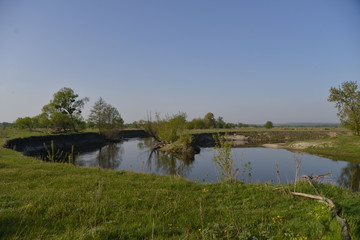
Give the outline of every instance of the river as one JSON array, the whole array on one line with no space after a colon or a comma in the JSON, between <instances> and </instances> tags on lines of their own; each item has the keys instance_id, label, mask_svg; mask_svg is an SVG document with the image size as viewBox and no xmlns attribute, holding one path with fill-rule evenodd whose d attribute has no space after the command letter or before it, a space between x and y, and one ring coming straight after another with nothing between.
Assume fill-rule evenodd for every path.
<instances>
[{"instance_id":1,"label":"river","mask_svg":"<svg viewBox=\"0 0 360 240\"><path fill-rule=\"evenodd\" d=\"M298 165L298 175L318 175L331 173L320 181L342 186L357 191L359 190L360 180L360 165L344 161L335 161L330 159L307 154L294 153L284 149L274 149L259 147L240 147L231 149L231 155L235 161L234 167L239 169L237 176L238 179L244 182L253 182L290 183L294 182L295 174ZM186 160L180 160L170 154L157 151L152 151L152 138L136 138L117 143L112 143L98 149L80 154L75 163L81 166L106 168L120 170L129 170L138 172L153 173L161 175L172 175L184 177L192 181L203 182L217 182L220 175L214 163L213 158L216 151L212 148L201 148L201 152L196 155L194 159Z\"/></svg>"}]
</instances>

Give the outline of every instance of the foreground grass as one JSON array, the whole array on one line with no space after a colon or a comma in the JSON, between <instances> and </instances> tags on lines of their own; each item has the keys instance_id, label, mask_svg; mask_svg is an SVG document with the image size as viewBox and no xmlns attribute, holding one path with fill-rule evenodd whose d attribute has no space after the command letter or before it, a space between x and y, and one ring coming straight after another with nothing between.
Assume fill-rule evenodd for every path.
<instances>
[{"instance_id":1,"label":"foreground grass","mask_svg":"<svg viewBox=\"0 0 360 240\"><path fill-rule=\"evenodd\" d=\"M83 168L65 164L46 163L0 147L0 239L321 239L341 239L340 225L331 215L328 208L314 200L294 196L289 193L295 189L289 185L249 184L199 184L175 177L162 177L154 175L94 168ZM316 186L322 195L332 199L343 208L342 216L348 219L353 239L360 239L360 193L352 193L334 186L326 185ZM25 137L44 134L24 131L10 131L6 139L0 138L1 145L10 137ZM306 183L297 185L297 191L316 194Z\"/></svg>"},{"instance_id":2,"label":"foreground grass","mask_svg":"<svg viewBox=\"0 0 360 240\"><path fill-rule=\"evenodd\" d=\"M178 178L92 168L83 168L65 164L48 163L24 156L11 150L0 148L0 239L7 239L321 239L341 239L340 226L336 220L332 218L327 207L313 200L294 196L289 193L293 186L277 186L265 184L199 184ZM329 186L318 186L322 194L332 199L343 207L343 216L349 220L353 238L360 238L360 197L358 193L352 193L336 187ZM296 191L315 193L306 184L299 184Z\"/></svg>"}]
</instances>

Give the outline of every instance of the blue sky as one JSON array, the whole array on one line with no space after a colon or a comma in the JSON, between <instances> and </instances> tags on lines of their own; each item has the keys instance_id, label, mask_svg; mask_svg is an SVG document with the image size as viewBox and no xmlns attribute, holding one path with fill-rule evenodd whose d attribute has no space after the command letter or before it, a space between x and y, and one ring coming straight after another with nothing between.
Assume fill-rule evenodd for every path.
<instances>
[{"instance_id":1,"label":"blue sky","mask_svg":"<svg viewBox=\"0 0 360 240\"><path fill-rule=\"evenodd\" d=\"M145 119L148 112L159 112L164 116L186 111L189 120L196 117L203 117L207 112L211 112L229 122L255 123L260 124L270 120L275 123L296 122L338 122L334 105L327 102L330 87L340 85L343 81L360 81L360 0L229 0L225 1L203 0L106 1L74 0L51 1L43 0L1 0L0 5L0 121L14 121L19 117L34 116L40 113L42 106L48 103L56 91L63 87L70 87L82 97L91 98L84 111L85 118L96 100L100 97L117 108L126 122Z\"/></svg>"}]
</instances>

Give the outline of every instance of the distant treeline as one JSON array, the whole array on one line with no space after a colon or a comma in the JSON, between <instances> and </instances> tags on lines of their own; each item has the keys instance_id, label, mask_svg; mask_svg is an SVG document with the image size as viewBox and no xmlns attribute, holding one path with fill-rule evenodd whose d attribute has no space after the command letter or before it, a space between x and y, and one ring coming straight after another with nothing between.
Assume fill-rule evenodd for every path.
<instances>
[{"instance_id":1,"label":"distant treeline","mask_svg":"<svg viewBox=\"0 0 360 240\"><path fill-rule=\"evenodd\" d=\"M0 127L9 127L13 124L12 123L6 122L0 122Z\"/></svg>"},{"instance_id":2,"label":"distant treeline","mask_svg":"<svg viewBox=\"0 0 360 240\"><path fill-rule=\"evenodd\" d=\"M86 97L80 99L78 95L70 88L64 87L54 94L49 103L43 106L39 115L31 117L20 117L12 123L5 122L1 123L1 128L12 127L22 129L46 129L45 132L74 132L88 128L98 129L99 132L110 137L122 128L126 128L145 129L147 123L151 122L151 119L135 121L132 123L125 124L118 110L114 107L106 102L100 97L91 109L90 114L86 120L82 115L82 110L84 106L90 99ZM226 123L221 116L215 118L214 114L209 112L202 118L195 118L187 122L185 113L179 113L183 119L184 129L212 129L216 128L223 129L228 129L240 127L257 127L259 126L240 123ZM161 120L159 114L155 114L155 119L157 123L169 120L171 116Z\"/></svg>"},{"instance_id":3,"label":"distant treeline","mask_svg":"<svg viewBox=\"0 0 360 240\"><path fill-rule=\"evenodd\" d=\"M190 121L186 121L186 129L216 129L214 128L223 129L239 128L244 127L259 127L261 126L252 124L236 123L231 123L225 122L221 116L215 118L215 115L213 113L209 112L202 118L195 118ZM149 120L142 120L138 121L135 121L131 123L126 123L124 124L124 128L128 128L143 129L146 124ZM186 118L186 114L185 113L185 118Z\"/></svg>"},{"instance_id":4,"label":"distant treeline","mask_svg":"<svg viewBox=\"0 0 360 240\"><path fill-rule=\"evenodd\" d=\"M186 129L229 129L233 128L256 127L263 127L263 125L248 124L240 123L235 123L225 122L221 116L215 118L213 113L209 112L202 118L195 118L189 121L186 121ZM50 127L46 124L43 124L43 121L38 116L33 117L27 117L19 118L15 121L13 123L5 122L0 123L0 126L9 127L32 130L33 129L46 128ZM144 129L144 127L149 120L138 120L140 121L135 121L131 123L127 123L123 124L123 128L128 129ZM82 129L89 128L96 128L95 124L91 121L83 122Z\"/></svg>"}]
</instances>

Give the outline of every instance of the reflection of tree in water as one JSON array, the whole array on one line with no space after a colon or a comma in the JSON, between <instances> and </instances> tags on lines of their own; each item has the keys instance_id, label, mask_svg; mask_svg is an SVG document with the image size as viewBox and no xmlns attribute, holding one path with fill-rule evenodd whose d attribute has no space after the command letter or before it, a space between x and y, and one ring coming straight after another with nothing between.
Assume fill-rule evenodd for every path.
<instances>
[{"instance_id":1,"label":"reflection of tree in water","mask_svg":"<svg viewBox=\"0 0 360 240\"><path fill-rule=\"evenodd\" d=\"M155 166L156 170L154 170L158 173L169 175L175 175L185 177L191 172L192 166L194 159L194 155L188 156L182 156L181 160L170 154L155 150L154 148L156 144L153 138L143 138L137 145L137 147L142 150L147 150L143 153L148 156L146 165L147 171L152 172L152 166Z\"/></svg>"},{"instance_id":2,"label":"reflection of tree in water","mask_svg":"<svg viewBox=\"0 0 360 240\"><path fill-rule=\"evenodd\" d=\"M155 162L154 163L156 167L156 172L161 173L168 175L175 175L183 177L187 176L191 171L194 158L190 159L179 160L174 156L163 152L157 151L152 151L149 156L148 159L147 166L149 171L151 171L152 162Z\"/></svg>"},{"instance_id":3,"label":"reflection of tree in water","mask_svg":"<svg viewBox=\"0 0 360 240\"><path fill-rule=\"evenodd\" d=\"M350 163L348 163L347 167L343 168L339 177L338 182L340 185L353 190L354 191L359 191L360 189L360 164Z\"/></svg>"},{"instance_id":4,"label":"reflection of tree in water","mask_svg":"<svg viewBox=\"0 0 360 240\"><path fill-rule=\"evenodd\" d=\"M118 168L122 161L122 155L124 151L123 146L120 144L115 143L111 143L99 149L99 153L97 157L99 164L100 167L105 168L115 169Z\"/></svg>"},{"instance_id":5,"label":"reflection of tree in water","mask_svg":"<svg viewBox=\"0 0 360 240\"><path fill-rule=\"evenodd\" d=\"M141 139L143 141L139 141L138 145L137 143L137 147L142 150L147 149L151 149L155 146L155 142L154 142L153 138L145 138Z\"/></svg>"}]
</instances>

